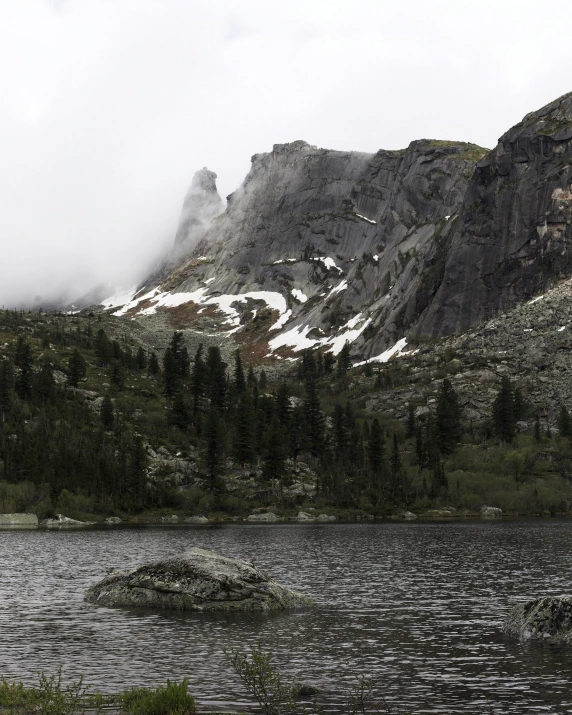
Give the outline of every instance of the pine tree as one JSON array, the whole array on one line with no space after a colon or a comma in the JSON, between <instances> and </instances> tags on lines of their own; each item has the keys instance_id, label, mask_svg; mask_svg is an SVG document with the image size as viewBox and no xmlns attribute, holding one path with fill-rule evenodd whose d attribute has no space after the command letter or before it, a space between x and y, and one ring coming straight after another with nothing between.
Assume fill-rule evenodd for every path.
<instances>
[{"instance_id":1,"label":"pine tree","mask_svg":"<svg viewBox=\"0 0 572 715\"><path fill-rule=\"evenodd\" d=\"M114 410L112 401L109 395L107 393L103 399L100 409L100 418L102 423L105 430L109 430L113 429L115 418Z\"/></svg>"},{"instance_id":2,"label":"pine tree","mask_svg":"<svg viewBox=\"0 0 572 715\"><path fill-rule=\"evenodd\" d=\"M14 383L13 371L11 362L5 359L0 362L0 422L4 423L12 405L12 394Z\"/></svg>"},{"instance_id":3,"label":"pine tree","mask_svg":"<svg viewBox=\"0 0 572 715\"><path fill-rule=\"evenodd\" d=\"M238 349L235 352L234 382L234 390L237 395L240 395L246 388L246 381L242 364L240 352Z\"/></svg>"},{"instance_id":4,"label":"pine tree","mask_svg":"<svg viewBox=\"0 0 572 715\"><path fill-rule=\"evenodd\" d=\"M442 454L451 454L454 450L461 437L461 424L460 420L461 412L456 393L451 383L448 379L444 379L439 391L436 412L436 421L435 425L436 433L439 449Z\"/></svg>"},{"instance_id":5,"label":"pine tree","mask_svg":"<svg viewBox=\"0 0 572 715\"><path fill-rule=\"evenodd\" d=\"M98 366L105 367L109 364L112 356L111 345L106 333L103 329L99 329L96 335L94 347L97 359Z\"/></svg>"},{"instance_id":6,"label":"pine tree","mask_svg":"<svg viewBox=\"0 0 572 715\"><path fill-rule=\"evenodd\" d=\"M260 391L262 392L266 391L267 387L267 377L264 369L262 369L260 373L259 384Z\"/></svg>"},{"instance_id":7,"label":"pine tree","mask_svg":"<svg viewBox=\"0 0 572 715\"><path fill-rule=\"evenodd\" d=\"M339 353L337 359L337 373L338 377L342 377L346 375L351 366L350 345L347 340Z\"/></svg>"},{"instance_id":8,"label":"pine tree","mask_svg":"<svg viewBox=\"0 0 572 715\"><path fill-rule=\"evenodd\" d=\"M558 421L558 425L559 431L561 436L568 437L572 437L572 421L569 413L565 405L562 405L559 412Z\"/></svg>"},{"instance_id":9,"label":"pine tree","mask_svg":"<svg viewBox=\"0 0 572 715\"><path fill-rule=\"evenodd\" d=\"M141 435L137 435L134 439L129 452L128 464L126 478L126 494L127 508L130 510L137 510L143 508L146 502L146 469L148 460Z\"/></svg>"},{"instance_id":10,"label":"pine tree","mask_svg":"<svg viewBox=\"0 0 572 715\"><path fill-rule=\"evenodd\" d=\"M136 360L137 368L142 371L147 365L147 360L145 352L141 346L137 350Z\"/></svg>"},{"instance_id":11,"label":"pine tree","mask_svg":"<svg viewBox=\"0 0 572 715\"><path fill-rule=\"evenodd\" d=\"M34 382L35 392L39 397L42 403L44 403L53 396L55 385L55 381L53 373L53 369L50 363L44 359L41 364L39 372L35 376Z\"/></svg>"},{"instance_id":12,"label":"pine tree","mask_svg":"<svg viewBox=\"0 0 572 715\"><path fill-rule=\"evenodd\" d=\"M86 362L83 356L77 348L74 348L68 360L68 382L73 388L77 387L80 380L86 376L87 367Z\"/></svg>"},{"instance_id":13,"label":"pine tree","mask_svg":"<svg viewBox=\"0 0 572 715\"><path fill-rule=\"evenodd\" d=\"M305 421L305 439L308 451L316 458L321 455L324 442L324 416L321 407L315 377L307 379L305 384L306 394L303 405Z\"/></svg>"},{"instance_id":14,"label":"pine tree","mask_svg":"<svg viewBox=\"0 0 572 715\"><path fill-rule=\"evenodd\" d=\"M257 381L252 365L249 365L247 380L248 389L252 391L257 384Z\"/></svg>"},{"instance_id":15,"label":"pine tree","mask_svg":"<svg viewBox=\"0 0 572 715\"><path fill-rule=\"evenodd\" d=\"M206 367L202 357L203 345L200 343L195 355L191 376L191 391L193 398L193 413L195 416L198 414L201 402L206 390Z\"/></svg>"},{"instance_id":16,"label":"pine tree","mask_svg":"<svg viewBox=\"0 0 572 715\"><path fill-rule=\"evenodd\" d=\"M403 468L400 455L397 434L394 432L392 450L390 458L390 500L395 504L400 504L404 502L405 498L405 490Z\"/></svg>"},{"instance_id":17,"label":"pine tree","mask_svg":"<svg viewBox=\"0 0 572 715\"><path fill-rule=\"evenodd\" d=\"M516 423L514 411L514 394L512 386L508 377L503 376L501 382L501 387L493 404L493 422L496 435L504 442L510 443L515 435L516 427Z\"/></svg>"},{"instance_id":18,"label":"pine tree","mask_svg":"<svg viewBox=\"0 0 572 715\"><path fill-rule=\"evenodd\" d=\"M172 402L171 409L172 421L179 429L184 430L189 426L190 416L189 409L182 390L177 390L174 395Z\"/></svg>"},{"instance_id":19,"label":"pine tree","mask_svg":"<svg viewBox=\"0 0 572 715\"><path fill-rule=\"evenodd\" d=\"M376 416L372 421L370 430L368 448L368 458L369 466L373 476L378 480L383 470L385 458L385 439L379 421Z\"/></svg>"},{"instance_id":20,"label":"pine tree","mask_svg":"<svg viewBox=\"0 0 572 715\"><path fill-rule=\"evenodd\" d=\"M173 398L178 389L180 376L179 373L179 366L173 350L169 346L165 351L163 358L163 370L164 390L165 394L169 399Z\"/></svg>"},{"instance_id":21,"label":"pine tree","mask_svg":"<svg viewBox=\"0 0 572 715\"><path fill-rule=\"evenodd\" d=\"M243 467L247 464L251 464L255 458L255 414L250 395L245 389L235 410L233 442L233 455L237 462Z\"/></svg>"},{"instance_id":22,"label":"pine tree","mask_svg":"<svg viewBox=\"0 0 572 715\"><path fill-rule=\"evenodd\" d=\"M274 416L269 428L267 437L265 455L263 465L263 475L266 480L282 483L285 472L285 464L286 456L284 446L284 439L282 429L278 419Z\"/></svg>"},{"instance_id":23,"label":"pine tree","mask_svg":"<svg viewBox=\"0 0 572 715\"><path fill-rule=\"evenodd\" d=\"M118 359L113 359L110 364L110 376L109 374L110 383L118 390L122 390L125 385L125 372L122 363Z\"/></svg>"},{"instance_id":24,"label":"pine tree","mask_svg":"<svg viewBox=\"0 0 572 715\"><path fill-rule=\"evenodd\" d=\"M32 388L32 374L33 362L31 346L26 339L20 336L17 342L14 360L15 365L19 368L19 372L15 380L15 390L18 396L22 399L27 399L30 397Z\"/></svg>"},{"instance_id":25,"label":"pine tree","mask_svg":"<svg viewBox=\"0 0 572 715\"><path fill-rule=\"evenodd\" d=\"M213 494L217 495L221 493L222 489L221 476L224 458L224 438L223 425L217 409L214 408L210 410L207 418L205 428L205 452L204 456L207 475L207 489Z\"/></svg>"},{"instance_id":26,"label":"pine tree","mask_svg":"<svg viewBox=\"0 0 572 715\"><path fill-rule=\"evenodd\" d=\"M160 372L160 367L158 359L156 353L152 352L150 357L149 362L148 370L149 374L155 376Z\"/></svg>"},{"instance_id":27,"label":"pine tree","mask_svg":"<svg viewBox=\"0 0 572 715\"><path fill-rule=\"evenodd\" d=\"M206 365L206 373L208 388L208 394L211 406L216 409L222 414L226 407L228 387L226 377L226 365L221 358L220 349L216 346L210 346L208 350Z\"/></svg>"}]
</instances>

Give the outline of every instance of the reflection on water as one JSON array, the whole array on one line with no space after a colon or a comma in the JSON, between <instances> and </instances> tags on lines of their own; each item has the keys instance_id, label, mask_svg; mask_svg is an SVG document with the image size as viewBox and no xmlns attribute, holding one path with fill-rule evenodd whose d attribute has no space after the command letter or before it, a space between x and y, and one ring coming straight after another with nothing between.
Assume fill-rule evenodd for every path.
<instances>
[{"instance_id":1,"label":"reflection on water","mask_svg":"<svg viewBox=\"0 0 572 715\"><path fill-rule=\"evenodd\" d=\"M382 687L387 700L421 713L562 713L571 711L572 659L563 647L514 643L503 636L499 626L510 602L543 594L569 593L572 555L572 522L551 520L506 523L322 525L232 525L205 527L126 528L75 532L0 531L0 675L32 683L38 670L52 671L61 663L68 678L84 675L87 682L106 692L131 685L159 684L167 678L189 677L191 690L205 707L248 707L248 701L227 662L224 649L259 644L274 651L280 670L336 693L353 684L356 674L370 673ZM176 553L195 545L255 561L282 583L310 594L319 604L312 611L261 615L210 616L100 608L83 602L83 591L113 567L128 567Z\"/></svg>"}]
</instances>

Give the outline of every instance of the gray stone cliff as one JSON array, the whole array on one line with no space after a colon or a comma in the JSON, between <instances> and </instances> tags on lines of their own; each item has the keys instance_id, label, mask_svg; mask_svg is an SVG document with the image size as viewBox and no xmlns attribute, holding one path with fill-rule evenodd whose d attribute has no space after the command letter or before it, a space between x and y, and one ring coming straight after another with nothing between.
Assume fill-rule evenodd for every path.
<instances>
[{"instance_id":1,"label":"gray stone cliff","mask_svg":"<svg viewBox=\"0 0 572 715\"><path fill-rule=\"evenodd\" d=\"M557 280L572 274L572 92L528 115L500 139L497 147L479 162L463 202L448 251L443 281L422 322L419 332L434 336L460 332L480 323L551 287Z\"/></svg>"}]
</instances>

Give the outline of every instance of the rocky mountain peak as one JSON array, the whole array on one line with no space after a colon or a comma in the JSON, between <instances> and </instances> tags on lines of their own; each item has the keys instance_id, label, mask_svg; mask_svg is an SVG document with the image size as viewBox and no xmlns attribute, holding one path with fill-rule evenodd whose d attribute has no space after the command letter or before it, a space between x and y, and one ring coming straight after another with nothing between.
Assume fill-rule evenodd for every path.
<instances>
[{"instance_id":1,"label":"rocky mountain peak","mask_svg":"<svg viewBox=\"0 0 572 715\"><path fill-rule=\"evenodd\" d=\"M466 193L450 243L442 283L420 326L419 333L426 335L442 335L461 332L546 291L559 280L572 274L572 92L530 114L502 136L496 148L479 161Z\"/></svg>"},{"instance_id":2,"label":"rocky mountain peak","mask_svg":"<svg viewBox=\"0 0 572 715\"><path fill-rule=\"evenodd\" d=\"M175 241L175 245L179 256L189 251L203 238L212 220L224 210L224 204L217 190L216 183L217 174L205 167L194 174L190 187L185 197Z\"/></svg>"}]
</instances>

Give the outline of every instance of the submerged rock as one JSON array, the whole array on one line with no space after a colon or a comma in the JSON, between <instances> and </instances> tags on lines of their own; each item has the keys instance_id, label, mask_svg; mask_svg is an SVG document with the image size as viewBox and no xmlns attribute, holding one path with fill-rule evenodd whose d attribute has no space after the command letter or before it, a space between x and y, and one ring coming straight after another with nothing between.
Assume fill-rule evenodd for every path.
<instances>
[{"instance_id":1,"label":"submerged rock","mask_svg":"<svg viewBox=\"0 0 572 715\"><path fill-rule=\"evenodd\" d=\"M304 607L312 604L308 597L284 587L271 579L252 563L223 556L214 552L194 547L182 556L164 560L129 571L114 571L86 592L85 600L102 606L120 606L195 611L265 611Z\"/></svg>"},{"instance_id":2,"label":"submerged rock","mask_svg":"<svg viewBox=\"0 0 572 715\"><path fill-rule=\"evenodd\" d=\"M87 526L91 525L95 522L84 522L67 517L61 514L57 514L55 518L51 519L46 519L41 522L41 525L47 528L71 528Z\"/></svg>"},{"instance_id":3,"label":"submerged rock","mask_svg":"<svg viewBox=\"0 0 572 715\"><path fill-rule=\"evenodd\" d=\"M512 635L524 640L533 639L543 639L551 642L572 643L572 596L562 596L560 597L542 597L518 604L513 607L506 618L504 625L504 629L507 634Z\"/></svg>"},{"instance_id":4,"label":"submerged rock","mask_svg":"<svg viewBox=\"0 0 572 715\"><path fill-rule=\"evenodd\" d=\"M38 519L37 515L28 513L11 513L9 514L0 514L0 526L38 526Z\"/></svg>"}]
</instances>

